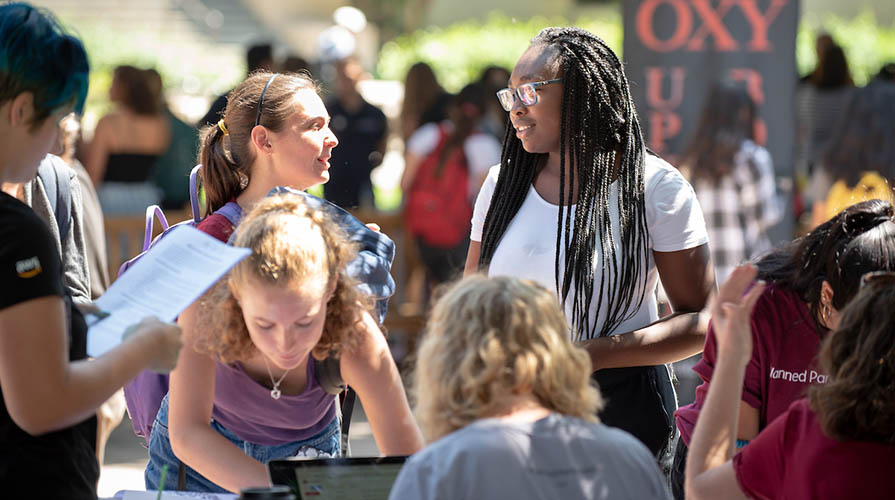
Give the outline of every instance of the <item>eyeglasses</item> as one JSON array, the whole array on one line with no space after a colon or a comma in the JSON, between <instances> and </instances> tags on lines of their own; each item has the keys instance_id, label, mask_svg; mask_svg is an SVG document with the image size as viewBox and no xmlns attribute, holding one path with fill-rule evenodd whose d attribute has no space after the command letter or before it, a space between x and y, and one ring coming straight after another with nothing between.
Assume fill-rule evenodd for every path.
<instances>
[{"instance_id":1,"label":"eyeglasses","mask_svg":"<svg viewBox=\"0 0 895 500\"><path fill-rule=\"evenodd\" d=\"M260 122L263 105L265 95L268 88L273 81L279 74L273 74L267 82L263 89L259 99L258 108L257 106L255 125L256 126L260 125Z\"/></svg>"},{"instance_id":2,"label":"eyeglasses","mask_svg":"<svg viewBox=\"0 0 895 500\"><path fill-rule=\"evenodd\" d=\"M505 110L509 111L513 108L514 98L518 98L525 106L532 106L538 102L537 88L541 86L562 81L560 78L536 82L526 83L519 86L514 90L507 88L501 90L496 93L498 99Z\"/></svg>"},{"instance_id":3,"label":"eyeglasses","mask_svg":"<svg viewBox=\"0 0 895 500\"><path fill-rule=\"evenodd\" d=\"M866 273L861 277L860 286L861 288L873 284L878 284L895 285L895 272L891 271L875 271Z\"/></svg>"}]
</instances>

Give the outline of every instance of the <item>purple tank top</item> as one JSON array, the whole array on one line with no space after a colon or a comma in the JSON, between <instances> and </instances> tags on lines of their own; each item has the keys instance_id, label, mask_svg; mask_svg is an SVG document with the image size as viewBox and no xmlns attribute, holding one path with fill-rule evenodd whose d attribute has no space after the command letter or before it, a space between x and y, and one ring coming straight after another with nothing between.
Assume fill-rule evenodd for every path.
<instances>
[{"instance_id":1,"label":"purple tank top","mask_svg":"<svg viewBox=\"0 0 895 500\"><path fill-rule=\"evenodd\" d=\"M335 418L335 396L326 393L316 380L314 359L309 356L307 367L307 386L304 392L295 396L283 394L278 401L271 398L270 391L247 375L239 363L228 365L217 362L214 406L212 414L213 419L245 441L263 445L276 445L308 439L320 432Z\"/></svg>"}]
</instances>

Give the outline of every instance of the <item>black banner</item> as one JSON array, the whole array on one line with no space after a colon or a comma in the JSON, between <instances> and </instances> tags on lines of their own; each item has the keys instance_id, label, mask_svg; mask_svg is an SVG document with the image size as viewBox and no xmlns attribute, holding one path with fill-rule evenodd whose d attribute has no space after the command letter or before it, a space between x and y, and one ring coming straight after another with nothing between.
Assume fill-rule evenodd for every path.
<instances>
[{"instance_id":1,"label":"black banner","mask_svg":"<svg viewBox=\"0 0 895 500\"><path fill-rule=\"evenodd\" d=\"M756 140L770 151L780 183L785 189L791 182L795 135L795 94L797 79L795 44L799 13L799 0L624 0L624 60L647 145L674 165L697 126L704 99L713 83L724 80L742 82L757 106Z\"/></svg>"}]
</instances>

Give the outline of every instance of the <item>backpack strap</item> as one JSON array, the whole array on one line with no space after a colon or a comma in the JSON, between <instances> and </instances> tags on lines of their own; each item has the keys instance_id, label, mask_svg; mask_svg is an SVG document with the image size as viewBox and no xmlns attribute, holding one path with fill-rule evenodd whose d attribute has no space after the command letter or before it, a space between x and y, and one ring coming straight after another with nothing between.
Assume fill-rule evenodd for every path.
<instances>
[{"instance_id":1,"label":"backpack strap","mask_svg":"<svg viewBox=\"0 0 895 500\"><path fill-rule=\"evenodd\" d=\"M198 164L191 169L189 180L189 191L191 210L194 224L198 225L201 220L201 216L199 210L200 206L198 198L198 176L202 165Z\"/></svg>"},{"instance_id":2,"label":"backpack strap","mask_svg":"<svg viewBox=\"0 0 895 500\"><path fill-rule=\"evenodd\" d=\"M152 241L154 225L154 218L157 217L160 223L163 232L169 228L169 224L160 206L156 205L146 207L145 218L144 242L142 251L146 252L149 248Z\"/></svg>"},{"instance_id":3,"label":"backpack strap","mask_svg":"<svg viewBox=\"0 0 895 500\"><path fill-rule=\"evenodd\" d=\"M48 155L42 161L38 170L38 175L48 198L56 220L61 242L65 242L70 228L71 214L71 180L65 168L68 166L56 164L55 161L63 162L57 156Z\"/></svg>"},{"instance_id":4,"label":"backpack strap","mask_svg":"<svg viewBox=\"0 0 895 500\"><path fill-rule=\"evenodd\" d=\"M202 164L198 164L192 168L190 174L189 185L191 212L193 220L193 225L196 226L204 219L200 213L200 205L198 197L198 193L199 175L202 168ZM234 201L230 201L213 213L219 214L225 217L234 227L238 225L242 218L243 212L240 206Z\"/></svg>"},{"instance_id":5,"label":"backpack strap","mask_svg":"<svg viewBox=\"0 0 895 500\"><path fill-rule=\"evenodd\" d=\"M341 419L341 445L343 454L349 450L348 445L348 440L350 429L351 419L356 398L356 393L352 388L347 386L343 380L341 375L340 360L337 358L329 357L323 360L314 359L315 369L315 376L319 384L327 393L335 395L341 395L340 399Z\"/></svg>"},{"instance_id":6,"label":"backpack strap","mask_svg":"<svg viewBox=\"0 0 895 500\"><path fill-rule=\"evenodd\" d=\"M356 399L356 393L351 387L347 387L341 405L342 418L341 433L341 444L343 452L343 456L350 456L349 437L350 426L353 409Z\"/></svg>"}]
</instances>

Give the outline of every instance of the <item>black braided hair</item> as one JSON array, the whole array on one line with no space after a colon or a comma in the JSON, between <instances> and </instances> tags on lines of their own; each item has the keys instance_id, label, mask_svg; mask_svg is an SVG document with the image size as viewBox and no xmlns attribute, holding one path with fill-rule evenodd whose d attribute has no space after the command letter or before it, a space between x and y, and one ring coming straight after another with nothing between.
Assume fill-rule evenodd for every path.
<instances>
[{"instance_id":1,"label":"black braided hair","mask_svg":"<svg viewBox=\"0 0 895 500\"><path fill-rule=\"evenodd\" d=\"M761 257L756 264L759 278L795 293L808 305L818 332L826 331L819 320L820 316L822 282L828 282L833 292L832 306L839 311L858 293L861 277L866 273L874 271L895 271L895 207L888 201L874 199L857 203L846 208L805 235Z\"/></svg>"},{"instance_id":2,"label":"black braided hair","mask_svg":"<svg viewBox=\"0 0 895 500\"><path fill-rule=\"evenodd\" d=\"M638 310L645 296L645 274L649 253L644 201L644 142L627 81L620 61L604 41L586 30L575 28L545 28L530 44L556 50L553 61L564 81L561 111L560 152L568 152L568 162L573 168L566 169L566 156L561 154L559 204L556 245L555 275L557 292L564 305L574 282L572 314L571 320L576 340L606 336ZM544 154L527 153L508 122L503 144L500 171L485 222L481 246L480 266L488 266L504 233L521 206L537 173L538 165ZM618 207L620 235L613 234L610 219L610 189L614 178L618 183ZM590 318L590 306L594 299L595 270L594 255L598 243L602 252L596 316ZM574 197L566 191L566 186L573 186L575 176L579 184L574 219L565 204ZM601 311L607 311L603 325L596 325ZM560 263L560 251L565 248L565 261ZM618 170L615 176L615 164L620 154Z\"/></svg>"}]
</instances>

